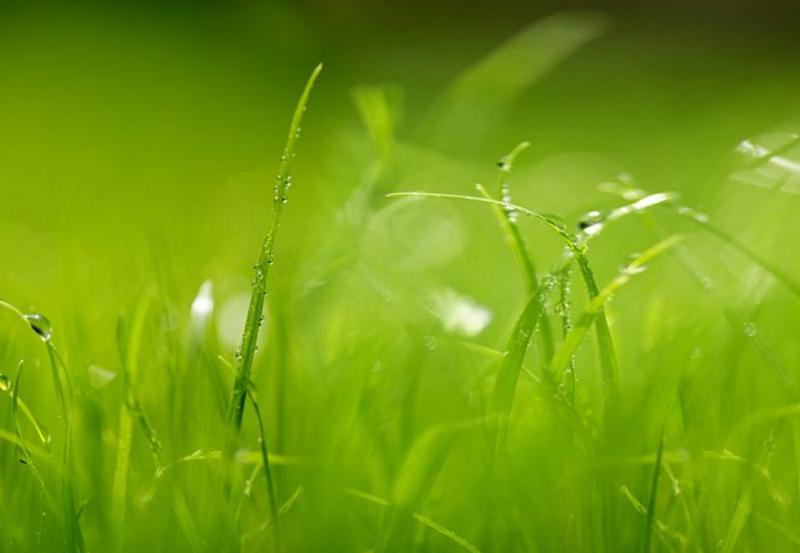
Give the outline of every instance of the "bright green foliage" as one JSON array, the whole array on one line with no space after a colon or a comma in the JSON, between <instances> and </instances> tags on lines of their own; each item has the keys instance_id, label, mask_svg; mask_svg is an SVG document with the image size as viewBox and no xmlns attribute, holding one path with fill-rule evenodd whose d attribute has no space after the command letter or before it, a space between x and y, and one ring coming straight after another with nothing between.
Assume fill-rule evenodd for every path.
<instances>
[{"instance_id":1,"label":"bright green foliage","mask_svg":"<svg viewBox=\"0 0 800 553\"><path fill-rule=\"evenodd\" d=\"M800 232L799 58L775 32L676 28L674 24L578 11L507 23L477 22L462 36L450 13L418 29L407 21L370 26L368 13L311 16L288 2L263 7L200 8L193 18L162 8L144 18L82 6L48 19L19 8L0 17L0 48L5 54L0 83L0 522L0 552L80 551L461 552L788 552L800 549L800 261L792 238ZM320 55L329 69L304 113L320 69L304 73ZM351 22L327 35L326 19Z\"/></svg>"}]
</instances>

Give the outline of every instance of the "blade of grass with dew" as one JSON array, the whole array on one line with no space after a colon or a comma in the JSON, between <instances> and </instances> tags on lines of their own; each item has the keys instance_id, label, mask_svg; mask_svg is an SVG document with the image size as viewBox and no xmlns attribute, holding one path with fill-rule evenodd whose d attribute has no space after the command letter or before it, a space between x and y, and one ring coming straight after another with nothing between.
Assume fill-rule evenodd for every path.
<instances>
[{"instance_id":1,"label":"blade of grass with dew","mask_svg":"<svg viewBox=\"0 0 800 553\"><path fill-rule=\"evenodd\" d=\"M53 331L50 321L44 316L38 313L24 313L13 305L0 299L0 307L9 311L17 317L31 330L35 333L44 345L57 398L64 434L64 445L61 460L61 494L63 515L64 519L65 541L64 547L70 550L84 552L85 546L76 509L74 474L71 448L72 432L72 409L71 386L66 365L60 357L52 341Z\"/></svg>"},{"instance_id":2,"label":"blade of grass with dew","mask_svg":"<svg viewBox=\"0 0 800 553\"><path fill-rule=\"evenodd\" d=\"M736 239L729 233L713 224L709 216L691 207L679 203L677 194L669 194L669 198L658 204L668 206L671 211L695 224L731 247L771 275L785 286L794 295L800 299L800 283L770 261ZM637 202L649 196L654 196L644 190L616 182L608 182L601 186L601 190L629 198L637 198Z\"/></svg>"},{"instance_id":3,"label":"blade of grass with dew","mask_svg":"<svg viewBox=\"0 0 800 553\"><path fill-rule=\"evenodd\" d=\"M529 294L535 293L539 286L534 262L528 251L523 237L517 224L517 215L513 208L504 208L494 205L493 209L503 232L521 271ZM510 204L510 190L507 182L517 156L529 147L529 142L522 142L499 160L498 164L496 193L500 193L503 201ZM543 363L545 367L551 360L554 350L553 338L549 318L545 316L540 319L539 326ZM485 198L493 200L495 199L482 185L478 184L477 189Z\"/></svg>"},{"instance_id":4,"label":"blade of grass with dew","mask_svg":"<svg viewBox=\"0 0 800 553\"><path fill-rule=\"evenodd\" d=\"M673 235L651 246L633 260L605 287L597 293L576 323L573 329L556 351L550 370L551 375L556 382L560 377L562 372L568 365L571 358L576 351L594 320L598 316L605 303L623 286L630 281L632 277L640 272L645 265L683 240L682 235Z\"/></svg>"},{"instance_id":5,"label":"blade of grass with dew","mask_svg":"<svg viewBox=\"0 0 800 553\"><path fill-rule=\"evenodd\" d=\"M49 448L52 438L50 434L44 426L33 413L27 404L19 397L15 396L15 387L7 375L0 373L0 391L8 393L11 399L16 402L16 406L22 413L36 433L41 443L45 448ZM17 371L21 370L22 361L19 366Z\"/></svg>"},{"instance_id":6,"label":"blade of grass with dew","mask_svg":"<svg viewBox=\"0 0 800 553\"><path fill-rule=\"evenodd\" d=\"M445 199L470 201L509 208L536 219L558 234L567 245L568 255L563 256L554 274L565 269L574 258L578 264L590 301L594 301L599 292L595 279L585 252L585 244L578 242L578 238L567 231L563 222L559 217L530 210L509 202L501 202L487 198L467 195L423 192L402 192L388 194L387 197L411 197ZM615 405L619 394L619 372L617 358L604 308L600 303L594 322L598 342L600 363L605 389L605 405Z\"/></svg>"},{"instance_id":7,"label":"blade of grass with dew","mask_svg":"<svg viewBox=\"0 0 800 553\"><path fill-rule=\"evenodd\" d=\"M570 333L574 326L571 313L572 311L571 268L567 267L557 275L558 284L559 298L555 310L559 316L561 321L562 341ZM574 354L570 358L569 363L565 372L565 377L562 382L566 389L566 397L571 405L575 405L576 373L576 359Z\"/></svg>"},{"instance_id":8,"label":"blade of grass with dew","mask_svg":"<svg viewBox=\"0 0 800 553\"><path fill-rule=\"evenodd\" d=\"M294 156L295 145L300 133L302 119L312 90L322 68L321 63L312 72L301 95L291 121L287 141L285 145L274 190L273 207L267 233L255 266L255 275L241 344L237 357L236 373L229 408L229 429L224 450L228 459L232 457L236 437L241 427L248 386L254 358L259 330L261 326L269 272L273 259L277 234L291 181L291 163Z\"/></svg>"}]
</instances>

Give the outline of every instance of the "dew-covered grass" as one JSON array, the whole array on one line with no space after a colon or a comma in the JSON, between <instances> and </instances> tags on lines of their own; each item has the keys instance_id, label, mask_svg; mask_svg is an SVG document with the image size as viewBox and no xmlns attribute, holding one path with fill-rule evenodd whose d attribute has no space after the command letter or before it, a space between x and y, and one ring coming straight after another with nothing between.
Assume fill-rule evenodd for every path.
<instances>
[{"instance_id":1,"label":"dew-covered grass","mask_svg":"<svg viewBox=\"0 0 800 553\"><path fill-rule=\"evenodd\" d=\"M414 17L388 23L386 7L345 16L321 4L256 8L237 4L222 10L203 4L187 15L164 8L9 8L0 25L0 52L12 52L0 80L0 551L505 551L796 551L800 546L800 263L794 247L800 186L800 58L788 19L764 29L742 16L721 20L693 15L568 11L555 14L503 11L477 22L432 10L424 26Z\"/></svg>"}]
</instances>

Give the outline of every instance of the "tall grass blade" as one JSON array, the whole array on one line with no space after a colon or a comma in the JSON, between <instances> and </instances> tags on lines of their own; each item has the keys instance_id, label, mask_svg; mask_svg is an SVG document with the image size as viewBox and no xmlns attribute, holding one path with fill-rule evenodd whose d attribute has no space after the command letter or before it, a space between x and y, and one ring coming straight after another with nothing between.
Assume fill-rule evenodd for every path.
<instances>
[{"instance_id":1,"label":"tall grass blade","mask_svg":"<svg viewBox=\"0 0 800 553\"><path fill-rule=\"evenodd\" d=\"M261 326L269 272L273 260L276 238L291 181L291 163L294 156L295 145L300 133L302 119L312 90L322 68L321 63L312 72L299 99L290 124L288 137L284 149L274 190L273 207L267 233L262 245L259 257L255 265L255 275L241 345L237 355L236 374L228 413L230 425L229 433L224 450L229 457L233 453L234 442L241 426L259 330Z\"/></svg>"}]
</instances>

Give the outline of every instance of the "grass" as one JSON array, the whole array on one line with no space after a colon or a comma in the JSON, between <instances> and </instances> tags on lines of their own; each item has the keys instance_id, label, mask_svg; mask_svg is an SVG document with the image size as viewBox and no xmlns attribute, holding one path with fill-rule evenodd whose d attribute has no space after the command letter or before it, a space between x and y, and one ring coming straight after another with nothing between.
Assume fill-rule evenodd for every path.
<instances>
[{"instance_id":1,"label":"grass","mask_svg":"<svg viewBox=\"0 0 800 553\"><path fill-rule=\"evenodd\" d=\"M154 160L177 184L125 189L122 179L106 182L123 197L119 206L90 186L66 192L50 184L48 202L35 202L37 217L16 217L9 206L39 198L40 188L13 185L5 169L0 281L0 494L0 551L537 551L795 551L800 541L800 357L795 330L800 322L800 268L792 249L797 199L790 191L800 147L788 116L770 111L792 78L763 73L773 85L760 92L690 80L662 82L650 91L606 83L633 47L670 69L705 51L663 51L637 34L622 42L609 17L577 12L535 22L467 67L430 106L418 107L424 90L382 85L354 87L333 48L325 85L304 117L321 65L313 70L293 108L286 145L257 142L284 122L302 75L284 74L287 91L267 97L264 82L241 88L240 104L218 105L226 118L244 112L237 140L192 155L191 162ZM730 110L718 118L709 103L690 116L658 112L704 85ZM270 147L281 152L274 189L265 186ZM743 161L729 154L745 139L765 146ZM575 83L605 83L591 101L574 96ZM606 110L614 111L618 129L592 140ZM636 102L654 102L641 125ZM189 126L177 134L199 148ZM572 119L573 110L589 110L594 119ZM305 127L301 155L294 157L301 126ZM264 234L264 198L272 205ZM693 146L686 158L677 135ZM260 238L252 282L247 276ZM641 186L620 168L636 170Z\"/></svg>"}]
</instances>

